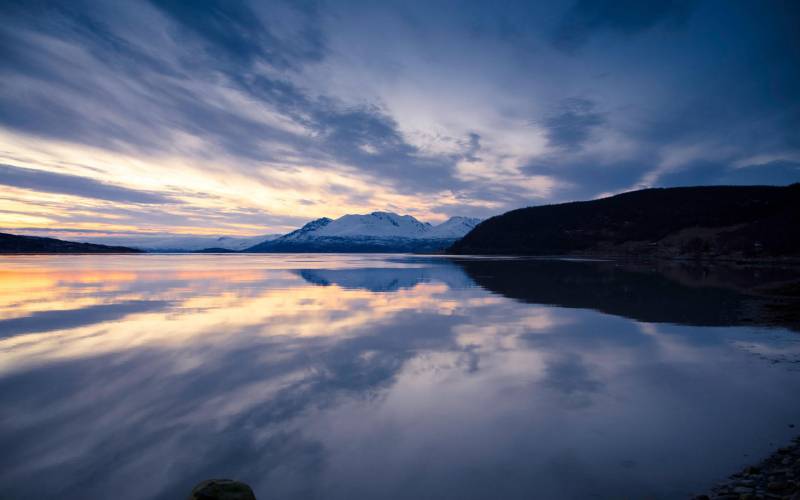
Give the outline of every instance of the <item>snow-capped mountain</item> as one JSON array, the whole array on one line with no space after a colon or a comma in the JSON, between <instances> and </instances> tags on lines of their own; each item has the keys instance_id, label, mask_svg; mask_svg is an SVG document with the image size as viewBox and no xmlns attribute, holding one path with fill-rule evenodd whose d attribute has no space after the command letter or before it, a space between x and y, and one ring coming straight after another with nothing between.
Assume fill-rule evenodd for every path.
<instances>
[{"instance_id":1,"label":"snow-capped mountain","mask_svg":"<svg viewBox=\"0 0 800 500\"><path fill-rule=\"evenodd\" d=\"M458 216L454 216L439 225L432 227L428 234L432 238L460 238L467 234L481 222L481 219L464 217Z\"/></svg>"},{"instance_id":2,"label":"snow-capped mountain","mask_svg":"<svg viewBox=\"0 0 800 500\"><path fill-rule=\"evenodd\" d=\"M275 238L287 241L303 241L315 237L318 231L322 229L333 221L332 219L325 217L324 217L310 221L300 228L277 238Z\"/></svg>"},{"instance_id":3,"label":"snow-capped mountain","mask_svg":"<svg viewBox=\"0 0 800 500\"><path fill-rule=\"evenodd\" d=\"M448 247L457 239L462 237L478 224L481 220L463 217L453 217L438 225L422 222L412 216L382 211L378 211L368 214L349 214L334 220L326 217L313 220L296 230L283 235L267 235L250 237L178 235L155 235L88 237L78 241L89 243L122 246L153 252L195 252L208 250L266 252L312 252L316 251L337 252L436 252Z\"/></svg>"},{"instance_id":4,"label":"snow-capped mountain","mask_svg":"<svg viewBox=\"0 0 800 500\"><path fill-rule=\"evenodd\" d=\"M310 252L317 251L340 252L427 252L440 251L475 227L480 220L461 217L453 217L447 221L436 226L420 221L409 215L399 215L395 213L377 211L369 214L348 214L337 219L321 218L310 222L299 229L271 241L265 241L246 250L256 252Z\"/></svg>"},{"instance_id":5,"label":"snow-capped mountain","mask_svg":"<svg viewBox=\"0 0 800 500\"><path fill-rule=\"evenodd\" d=\"M305 240L322 237L353 237L435 239L442 238L449 239L462 237L478 224L481 220L463 217L452 217L444 223L434 226L429 223L424 223L409 215L400 215L389 212L373 212L366 215L357 215L351 214L343 216L335 220L325 217L311 221L299 229L278 238L282 240Z\"/></svg>"},{"instance_id":6,"label":"snow-capped mountain","mask_svg":"<svg viewBox=\"0 0 800 500\"><path fill-rule=\"evenodd\" d=\"M453 217L438 225L422 222L412 216L382 211L378 211L368 214L348 214L334 220L326 217L313 220L296 230L283 235L269 235L249 237L178 235L109 236L80 239L88 243L123 246L153 252L195 252L207 250L264 252L312 252L316 251L337 252L436 252L448 247L475 227L481 220L464 217Z\"/></svg>"},{"instance_id":7,"label":"snow-capped mountain","mask_svg":"<svg viewBox=\"0 0 800 500\"><path fill-rule=\"evenodd\" d=\"M312 224L317 223L317 228L310 233L306 232L303 236L326 237L355 237L359 236L417 238L424 237L432 226L427 223L422 223L412 216L408 215L403 216L389 212L373 212L366 215L346 215L334 220L327 219L318 219L306 225L303 229ZM320 223L324 220L329 222Z\"/></svg>"},{"instance_id":8,"label":"snow-capped mountain","mask_svg":"<svg viewBox=\"0 0 800 500\"><path fill-rule=\"evenodd\" d=\"M217 249L235 251L240 251L262 242L277 238L279 235L268 235L245 237L219 236L220 237L198 236L146 235L148 236L115 236L88 238L81 239L82 242L124 246L152 252L193 252L210 249Z\"/></svg>"}]
</instances>

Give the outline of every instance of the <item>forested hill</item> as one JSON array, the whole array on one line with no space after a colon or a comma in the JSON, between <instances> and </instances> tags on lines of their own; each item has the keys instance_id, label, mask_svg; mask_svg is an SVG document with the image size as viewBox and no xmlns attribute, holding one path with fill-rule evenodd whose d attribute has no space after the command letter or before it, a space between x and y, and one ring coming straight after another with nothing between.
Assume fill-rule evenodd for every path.
<instances>
[{"instance_id":1,"label":"forested hill","mask_svg":"<svg viewBox=\"0 0 800 500\"><path fill-rule=\"evenodd\" d=\"M800 257L800 183L787 186L719 186L645 189L596 200L523 208L484 221L450 248L451 253L468 254L635 256L688 257L773 258Z\"/></svg>"},{"instance_id":2,"label":"forested hill","mask_svg":"<svg viewBox=\"0 0 800 500\"><path fill-rule=\"evenodd\" d=\"M110 246L66 241L52 238L26 236L0 233L0 253L139 253L139 250L118 246Z\"/></svg>"}]
</instances>

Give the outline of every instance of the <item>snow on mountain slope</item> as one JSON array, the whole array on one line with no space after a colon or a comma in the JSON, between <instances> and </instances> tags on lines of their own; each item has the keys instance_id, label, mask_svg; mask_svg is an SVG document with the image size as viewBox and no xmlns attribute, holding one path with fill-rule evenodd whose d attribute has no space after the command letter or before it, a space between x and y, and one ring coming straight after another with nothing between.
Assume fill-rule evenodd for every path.
<instances>
[{"instance_id":1,"label":"snow on mountain slope","mask_svg":"<svg viewBox=\"0 0 800 500\"><path fill-rule=\"evenodd\" d=\"M412 216L407 215L403 216L389 212L374 212L366 215L346 215L333 221L315 232L315 236L324 237L358 237L362 236L377 237L384 237L417 238L424 237L431 228L430 224L420 222Z\"/></svg>"},{"instance_id":2,"label":"snow on mountain slope","mask_svg":"<svg viewBox=\"0 0 800 500\"><path fill-rule=\"evenodd\" d=\"M321 218L310 221L300 228L284 235L278 238L279 240L286 241L305 241L313 238L317 236L317 232L332 222L334 221L326 216Z\"/></svg>"},{"instance_id":3,"label":"snow on mountain slope","mask_svg":"<svg viewBox=\"0 0 800 500\"><path fill-rule=\"evenodd\" d=\"M482 221L476 218L470 218L466 217L454 216L445 222L433 227L428 233L428 238L458 238L462 237L468 233Z\"/></svg>"},{"instance_id":4,"label":"snow on mountain slope","mask_svg":"<svg viewBox=\"0 0 800 500\"><path fill-rule=\"evenodd\" d=\"M389 212L373 212L365 215L349 214L334 220L325 217L311 221L299 229L278 238L261 242L245 250L249 252L437 252L443 250L478 224L479 220L462 217L454 217L437 226L422 222L409 215L400 215Z\"/></svg>"},{"instance_id":5,"label":"snow on mountain slope","mask_svg":"<svg viewBox=\"0 0 800 500\"><path fill-rule=\"evenodd\" d=\"M409 215L400 215L389 212L373 212L365 215L349 214L334 220L325 217L309 222L301 228L279 238L280 241L308 241L320 238L392 238L415 239L452 239L461 237L471 230L481 220L462 217L454 217L439 225L433 226L429 223L424 223Z\"/></svg>"}]
</instances>

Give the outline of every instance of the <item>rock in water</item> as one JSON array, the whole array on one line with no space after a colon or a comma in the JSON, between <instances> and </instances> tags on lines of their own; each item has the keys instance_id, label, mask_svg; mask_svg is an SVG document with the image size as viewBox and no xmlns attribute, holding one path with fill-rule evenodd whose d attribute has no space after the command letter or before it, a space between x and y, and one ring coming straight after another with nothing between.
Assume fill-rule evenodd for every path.
<instances>
[{"instance_id":1,"label":"rock in water","mask_svg":"<svg viewBox=\"0 0 800 500\"><path fill-rule=\"evenodd\" d=\"M212 479L201 482L193 488L188 500L257 500L252 490L247 484L229 479Z\"/></svg>"}]
</instances>

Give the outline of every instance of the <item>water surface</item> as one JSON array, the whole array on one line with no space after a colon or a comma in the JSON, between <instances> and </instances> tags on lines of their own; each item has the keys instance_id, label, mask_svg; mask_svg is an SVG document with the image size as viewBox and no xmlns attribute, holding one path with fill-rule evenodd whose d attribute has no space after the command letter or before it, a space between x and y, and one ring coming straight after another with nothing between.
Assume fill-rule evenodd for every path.
<instances>
[{"instance_id":1,"label":"water surface","mask_svg":"<svg viewBox=\"0 0 800 500\"><path fill-rule=\"evenodd\" d=\"M458 259L376 255L118 255L110 256L12 256L0 258L0 450L0 499L181 499L201 479L230 476L251 483L260 499L685 498L788 441L800 419L800 335L740 319L744 300L737 285L754 277L745 274L620 266L609 262Z\"/></svg>"}]
</instances>

